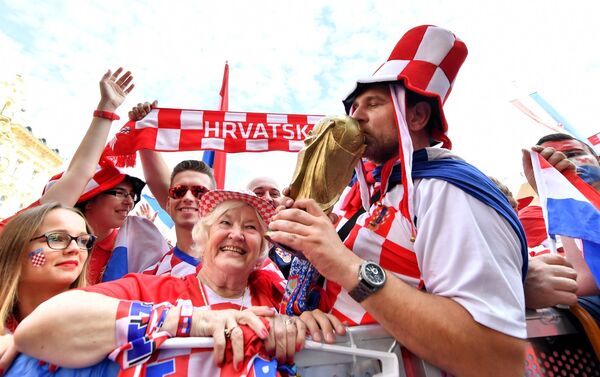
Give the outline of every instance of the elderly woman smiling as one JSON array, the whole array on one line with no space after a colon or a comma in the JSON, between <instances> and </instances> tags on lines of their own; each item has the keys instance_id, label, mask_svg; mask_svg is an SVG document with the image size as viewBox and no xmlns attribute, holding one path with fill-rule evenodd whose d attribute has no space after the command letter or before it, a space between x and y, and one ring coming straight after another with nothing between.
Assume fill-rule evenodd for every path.
<instances>
[{"instance_id":1,"label":"elderly woman smiling","mask_svg":"<svg viewBox=\"0 0 600 377\"><path fill-rule=\"evenodd\" d=\"M15 342L20 350L37 358L66 367L85 367L97 363L109 355L124 370L133 367L138 368L142 374L157 365L173 365L172 376L185 375L195 370L205 371L214 365L206 360L206 353L195 350L190 352L156 351L162 342L171 336L212 336L215 343L213 354L217 365L232 372L244 373L258 360L269 363L269 355L274 353L280 363L291 362L295 351L303 345L306 328L303 323L284 316L272 317L284 293L280 275L259 268L266 256L268 245L263 235L275 210L272 204L250 193L227 191L213 191L204 195L200 203L201 220L193 230L197 246L202 251L202 265L197 275L192 274L183 278L137 274L130 274L119 280L61 294L41 305L22 322L15 333ZM231 346L233 354L224 352L226 346Z\"/></svg>"}]
</instances>

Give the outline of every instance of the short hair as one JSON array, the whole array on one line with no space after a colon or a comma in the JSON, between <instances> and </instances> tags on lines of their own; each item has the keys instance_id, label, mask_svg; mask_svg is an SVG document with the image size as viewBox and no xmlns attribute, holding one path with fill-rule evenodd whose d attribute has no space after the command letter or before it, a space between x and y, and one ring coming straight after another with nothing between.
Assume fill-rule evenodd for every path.
<instances>
[{"instance_id":1,"label":"short hair","mask_svg":"<svg viewBox=\"0 0 600 377\"><path fill-rule=\"evenodd\" d=\"M536 145L540 146L541 145L547 142L551 142L569 140L574 140L580 142L589 153L598 158L598 154L596 153L594 149L585 142L565 133L555 133L549 134L544 136L537 141Z\"/></svg>"},{"instance_id":2,"label":"short hair","mask_svg":"<svg viewBox=\"0 0 600 377\"><path fill-rule=\"evenodd\" d=\"M18 214L7 223L0 234L0 282L0 319L2 329L6 325L6 321L14 311L17 300L17 288L21 276L23 260L28 257L25 251L28 245L49 213L56 209L65 209L75 213L84 219L87 232L91 234L92 230L82 213L76 208L65 206L57 202L52 202L28 209ZM87 277L86 273L89 259L89 254L83 266L81 274L68 288L75 288L85 287Z\"/></svg>"},{"instance_id":3,"label":"short hair","mask_svg":"<svg viewBox=\"0 0 600 377\"><path fill-rule=\"evenodd\" d=\"M518 206L518 202L517 202L509 188L496 178L491 176L487 176L498 188L507 199L509 203L513 209L517 210Z\"/></svg>"},{"instance_id":4,"label":"short hair","mask_svg":"<svg viewBox=\"0 0 600 377\"><path fill-rule=\"evenodd\" d=\"M207 175L210 179L214 187L216 187L216 181L214 177L213 169L204 162L197 160L185 160L178 163L174 168L171 174L170 181L171 186L176 175L182 172L187 171L195 171Z\"/></svg>"},{"instance_id":5,"label":"short hair","mask_svg":"<svg viewBox=\"0 0 600 377\"><path fill-rule=\"evenodd\" d=\"M192 238L194 242L193 249L202 257L204 249L201 245L205 245L208 240L210 227L215 224L220 217L230 210L238 208L248 204L245 202L238 200L228 200L216 206L212 212L201 218L199 222L194 225L192 232ZM266 259L269 249L269 242L262 236L258 261L260 264ZM256 209L252 207L256 213L260 226L260 230L262 234L268 229L266 224Z\"/></svg>"}]
</instances>

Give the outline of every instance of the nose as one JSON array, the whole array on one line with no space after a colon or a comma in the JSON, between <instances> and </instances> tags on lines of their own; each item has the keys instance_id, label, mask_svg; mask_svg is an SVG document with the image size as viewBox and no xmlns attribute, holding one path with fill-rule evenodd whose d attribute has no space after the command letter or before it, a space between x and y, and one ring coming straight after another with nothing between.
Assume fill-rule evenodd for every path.
<instances>
[{"instance_id":1,"label":"nose","mask_svg":"<svg viewBox=\"0 0 600 377\"><path fill-rule=\"evenodd\" d=\"M184 200L189 201L193 201L198 199L193 195L191 190L189 189L188 189L185 194L182 198Z\"/></svg>"},{"instance_id":2,"label":"nose","mask_svg":"<svg viewBox=\"0 0 600 377\"><path fill-rule=\"evenodd\" d=\"M71 239L69 243L65 249L63 250L63 254L69 255L78 253L81 251L75 239Z\"/></svg>"},{"instance_id":3,"label":"nose","mask_svg":"<svg viewBox=\"0 0 600 377\"><path fill-rule=\"evenodd\" d=\"M240 226L236 225L232 227L231 228L229 234L229 238L233 240L243 241L244 239L244 234Z\"/></svg>"},{"instance_id":4,"label":"nose","mask_svg":"<svg viewBox=\"0 0 600 377\"><path fill-rule=\"evenodd\" d=\"M367 121L367 117L366 113L363 109L363 106L356 106L358 107L353 107L353 110L351 114L351 117L361 124Z\"/></svg>"}]
</instances>

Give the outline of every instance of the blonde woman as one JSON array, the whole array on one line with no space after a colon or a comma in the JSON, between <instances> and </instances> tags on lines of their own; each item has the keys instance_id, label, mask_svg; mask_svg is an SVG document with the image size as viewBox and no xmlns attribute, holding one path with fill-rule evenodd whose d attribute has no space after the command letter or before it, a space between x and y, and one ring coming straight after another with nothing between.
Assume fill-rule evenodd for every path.
<instances>
[{"instance_id":1,"label":"blonde woman","mask_svg":"<svg viewBox=\"0 0 600 377\"><path fill-rule=\"evenodd\" d=\"M83 287L86 283L85 271L87 266L88 252L95 240L83 215L76 209L53 202L29 209L17 215L5 226L0 236L0 319L2 323L0 341L0 375L4 374L17 354L12 339L12 334L21 320L28 316L38 305L50 298L69 289Z\"/></svg>"}]
</instances>

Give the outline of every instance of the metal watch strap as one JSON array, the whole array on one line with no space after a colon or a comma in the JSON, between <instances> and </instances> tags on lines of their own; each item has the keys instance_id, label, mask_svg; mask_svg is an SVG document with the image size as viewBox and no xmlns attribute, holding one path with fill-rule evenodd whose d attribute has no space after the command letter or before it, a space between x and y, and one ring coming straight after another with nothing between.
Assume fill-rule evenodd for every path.
<instances>
[{"instance_id":1,"label":"metal watch strap","mask_svg":"<svg viewBox=\"0 0 600 377\"><path fill-rule=\"evenodd\" d=\"M351 297L356 301L359 303L366 299L366 298L376 291L375 290L374 288L367 285L367 284L363 279L359 280L358 285L350 291L348 292L350 296Z\"/></svg>"}]
</instances>

